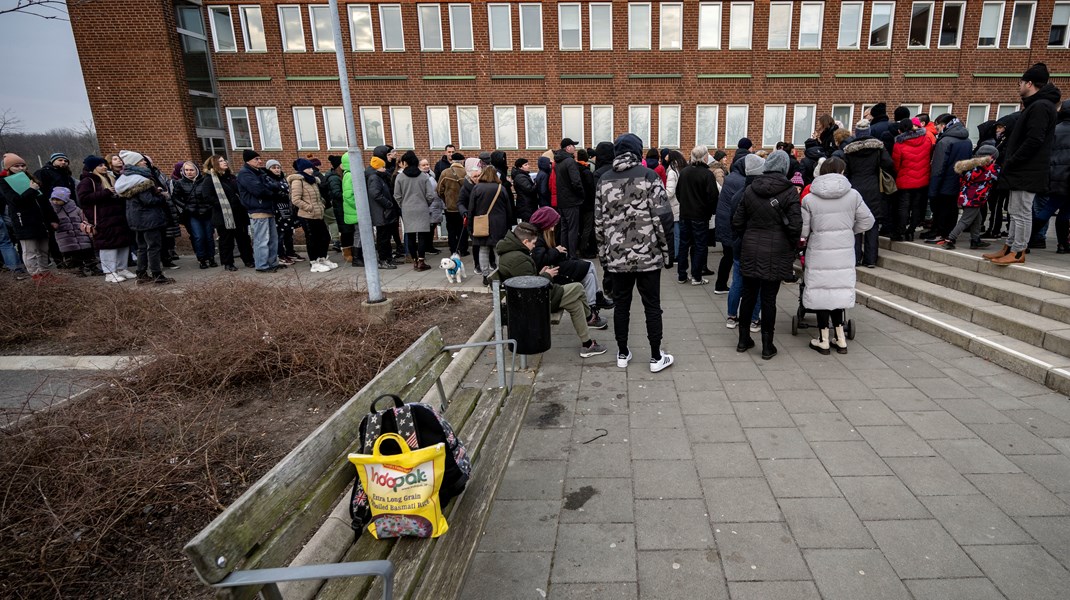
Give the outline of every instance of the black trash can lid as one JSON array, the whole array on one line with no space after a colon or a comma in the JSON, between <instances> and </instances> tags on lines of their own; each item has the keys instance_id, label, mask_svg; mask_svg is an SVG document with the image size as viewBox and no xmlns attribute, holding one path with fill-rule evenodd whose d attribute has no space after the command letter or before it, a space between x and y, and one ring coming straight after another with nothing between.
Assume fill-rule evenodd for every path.
<instances>
[{"instance_id":1,"label":"black trash can lid","mask_svg":"<svg viewBox=\"0 0 1070 600\"><path fill-rule=\"evenodd\" d=\"M551 286L550 280L544 277L538 276L519 276L507 279L504 284L506 288L521 289L538 289Z\"/></svg>"}]
</instances>

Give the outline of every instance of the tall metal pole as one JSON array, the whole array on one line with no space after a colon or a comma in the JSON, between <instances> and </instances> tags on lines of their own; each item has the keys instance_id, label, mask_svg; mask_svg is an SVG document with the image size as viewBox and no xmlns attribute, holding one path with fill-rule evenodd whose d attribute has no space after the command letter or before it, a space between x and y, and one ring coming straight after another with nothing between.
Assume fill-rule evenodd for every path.
<instances>
[{"instance_id":1,"label":"tall metal pole","mask_svg":"<svg viewBox=\"0 0 1070 600\"><path fill-rule=\"evenodd\" d=\"M357 137L344 47L341 33L340 16L337 0L329 0L337 65L349 144L348 151L358 222L358 228L365 265L365 273L368 289L368 303L378 303L384 300L381 287L380 276L370 214L370 210L362 159Z\"/></svg>"}]
</instances>

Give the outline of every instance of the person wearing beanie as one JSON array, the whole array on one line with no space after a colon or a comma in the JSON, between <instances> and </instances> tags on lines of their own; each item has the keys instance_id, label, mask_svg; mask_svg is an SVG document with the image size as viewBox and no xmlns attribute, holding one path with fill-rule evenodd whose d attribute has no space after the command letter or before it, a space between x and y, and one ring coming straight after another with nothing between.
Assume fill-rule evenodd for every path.
<instances>
[{"instance_id":1,"label":"person wearing beanie","mask_svg":"<svg viewBox=\"0 0 1070 600\"><path fill-rule=\"evenodd\" d=\"M751 154L751 149L753 144L749 138L744 137L739 140L737 144L737 148L732 159L732 164L734 164L738 161L743 159L747 155Z\"/></svg>"},{"instance_id":2,"label":"person wearing beanie","mask_svg":"<svg viewBox=\"0 0 1070 600\"><path fill-rule=\"evenodd\" d=\"M413 261L415 271L426 271L432 269L425 261L425 250L429 241L431 229L429 207L437 197L432 181L420 171L418 158L414 151L406 151L401 160L402 171L394 178L394 199L401 209L401 218L404 224L406 246Z\"/></svg>"},{"instance_id":3,"label":"person wearing beanie","mask_svg":"<svg viewBox=\"0 0 1070 600\"><path fill-rule=\"evenodd\" d=\"M514 165L511 174L516 200L516 217L521 221L529 221L534 213L540 208L536 186L531 174L532 166L528 159L519 158L514 161Z\"/></svg>"},{"instance_id":4,"label":"person wearing beanie","mask_svg":"<svg viewBox=\"0 0 1070 600\"><path fill-rule=\"evenodd\" d=\"M447 241L450 254L456 254L460 257L468 256L468 241L467 230L463 225L463 220L458 204L460 194L466 180L465 161L464 155L454 151L450 156L450 163L446 168L439 172L436 192L443 202L445 207L444 217L447 231Z\"/></svg>"},{"instance_id":5,"label":"person wearing beanie","mask_svg":"<svg viewBox=\"0 0 1070 600\"><path fill-rule=\"evenodd\" d=\"M393 232L397 232L400 212L394 200L394 179L387 171L385 161L374 156L364 172L368 192L370 215L375 232L375 244L378 268L385 270L397 270L391 247Z\"/></svg>"},{"instance_id":6,"label":"person wearing beanie","mask_svg":"<svg viewBox=\"0 0 1070 600\"><path fill-rule=\"evenodd\" d=\"M888 197L889 204L888 219L891 223L892 230L890 235L892 241L913 241L915 230L925 216L930 178L932 145L924 127L916 126L909 120L905 120L900 123L901 133L895 137L891 156L895 173L898 191L895 195Z\"/></svg>"},{"instance_id":7,"label":"person wearing beanie","mask_svg":"<svg viewBox=\"0 0 1070 600\"><path fill-rule=\"evenodd\" d=\"M128 269L130 249L134 239L126 218L126 201L115 193L115 179L108 160L90 156L83 161L84 168L80 176L77 191L80 206L87 220L93 227L93 244L96 249L101 271L105 274L105 281L109 283L121 283L129 279L135 279L136 275Z\"/></svg>"},{"instance_id":8,"label":"person wearing beanie","mask_svg":"<svg viewBox=\"0 0 1070 600\"><path fill-rule=\"evenodd\" d=\"M100 165L106 164L105 159L101 157L93 155L88 155L83 161L83 166L84 170L89 171L93 171Z\"/></svg>"},{"instance_id":9,"label":"person wearing beanie","mask_svg":"<svg viewBox=\"0 0 1070 600\"><path fill-rule=\"evenodd\" d=\"M1023 106L1017 122L1010 132L1003 150L1002 166L998 186L1009 192L1007 208L1010 219L1007 238L1003 247L994 253L982 255L999 266L1025 262L1025 253L1031 238L1033 222L1033 202L1038 195L1046 196L1050 190L1049 173L1055 126L1057 121L1057 106L1061 97L1061 91L1050 82L1048 69L1044 63L1036 63L1024 72L1019 83L1019 92Z\"/></svg>"},{"instance_id":10,"label":"person wearing beanie","mask_svg":"<svg viewBox=\"0 0 1070 600\"><path fill-rule=\"evenodd\" d=\"M770 154L763 167L764 173L756 178L746 189L732 219L733 232L740 238L740 264L743 284L740 314L751 314L759 298L762 306L760 327L762 343L762 358L768 361L778 353L773 341L776 315L776 299L781 283L794 275L795 251L802 227L799 193L786 176L789 160L785 152L779 150ZM745 352L755 345L748 327L739 327L738 352Z\"/></svg>"},{"instance_id":11,"label":"person wearing beanie","mask_svg":"<svg viewBox=\"0 0 1070 600\"><path fill-rule=\"evenodd\" d=\"M25 278L25 267L15 246L15 242L12 238L8 227L0 219L0 257L2 257L4 266L20 280ZM25 170L26 162L16 154L6 153L0 161L0 183L3 177L14 174L20 171L9 171L10 168ZM12 190L5 182L0 184L0 214L0 216L8 214L7 207L7 197Z\"/></svg>"},{"instance_id":12,"label":"person wearing beanie","mask_svg":"<svg viewBox=\"0 0 1070 600\"><path fill-rule=\"evenodd\" d=\"M855 126L856 134L854 140L846 144L843 149L846 166L844 174L861 196L878 224L856 237L856 263L873 269L877 263L879 230L878 226L884 223L887 214L885 197L881 190L882 171L894 177L895 173L891 156L883 142L873 136L873 127L864 119Z\"/></svg>"},{"instance_id":13,"label":"person wearing beanie","mask_svg":"<svg viewBox=\"0 0 1070 600\"><path fill-rule=\"evenodd\" d=\"M890 121L887 111L887 106L883 101L872 106L864 117L869 122L871 130L868 135L883 142L885 134L889 131L892 126L892 121Z\"/></svg>"},{"instance_id":14,"label":"person wearing beanie","mask_svg":"<svg viewBox=\"0 0 1070 600\"><path fill-rule=\"evenodd\" d=\"M237 174L237 181L240 201L249 216L252 233L252 242L255 268L258 273L273 273L287 265L279 262L278 249L278 234L275 217L276 201L284 191L280 182L269 176L264 167L264 160L259 154L249 148L243 152L244 165Z\"/></svg>"},{"instance_id":15,"label":"person wearing beanie","mask_svg":"<svg viewBox=\"0 0 1070 600\"><path fill-rule=\"evenodd\" d=\"M908 119L911 117L909 108L901 105L896 108L893 113L893 120L897 123L904 119Z\"/></svg>"},{"instance_id":16,"label":"person wearing beanie","mask_svg":"<svg viewBox=\"0 0 1070 600\"><path fill-rule=\"evenodd\" d=\"M994 146L986 145L979 147L972 158L956 162L953 170L959 175L961 184L958 199L958 205L962 210L962 214L957 223L945 240L938 243L939 247L950 250L956 249L956 239L965 231L970 230L970 249L989 247L989 242L982 242L983 218L982 212L991 191L996 184L999 174L999 168L996 162L998 151Z\"/></svg>"},{"instance_id":17,"label":"person wearing beanie","mask_svg":"<svg viewBox=\"0 0 1070 600\"><path fill-rule=\"evenodd\" d=\"M861 119L854 127L853 133L855 138L858 138L866 136L875 137L871 135L871 125L870 121L866 119Z\"/></svg>"},{"instance_id":18,"label":"person wearing beanie","mask_svg":"<svg viewBox=\"0 0 1070 600\"><path fill-rule=\"evenodd\" d=\"M83 223L87 222L83 212L73 200L70 190L64 187L57 187L52 191L50 202L58 220L58 226L55 230L56 242L66 264L71 268L78 269L77 274L82 277L96 274L95 261L93 257L92 240L82 227Z\"/></svg>"},{"instance_id":19,"label":"person wearing beanie","mask_svg":"<svg viewBox=\"0 0 1070 600\"><path fill-rule=\"evenodd\" d=\"M537 240L535 248L531 250L531 256L540 272L544 267L557 268L557 274L552 277L552 281L558 284L582 283L591 314L587 325L594 326L600 321L599 309L611 309L615 306L612 301L606 298L598 284L597 275L593 263L569 256L562 246L556 243L555 229L560 219L559 214L551 207L541 207L532 214L529 222L540 230L541 234Z\"/></svg>"},{"instance_id":20,"label":"person wearing beanie","mask_svg":"<svg viewBox=\"0 0 1070 600\"><path fill-rule=\"evenodd\" d=\"M643 143L634 133L624 133L614 141L614 157L611 170L602 174L597 184L595 208L595 229L601 263L610 278L614 305L614 328L618 347L617 366L626 369L633 355L629 347L630 312L634 290L638 290L644 306L648 339L651 349L650 372L659 372L673 365L674 357L662 350L663 328L660 295L661 268L670 260L667 231L673 226L672 211L665 188L657 174L641 163Z\"/></svg>"},{"instance_id":21,"label":"person wearing beanie","mask_svg":"<svg viewBox=\"0 0 1070 600\"><path fill-rule=\"evenodd\" d=\"M327 260L330 241L329 232L323 218L325 208L321 197L319 179L314 175L315 168L311 160L301 158L295 161L294 167L296 172L286 177L289 196L288 200L297 210L297 216L304 224L306 235L306 246L310 263L310 272L315 273L327 272L338 267L336 263Z\"/></svg>"},{"instance_id":22,"label":"person wearing beanie","mask_svg":"<svg viewBox=\"0 0 1070 600\"><path fill-rule=\"evenodd\" d=\"M18 156L10 153L4 155L4 170L0 179L0 196L6 206L5 213L11 220L11 229L22 250L22 260L26 269L36 282L51 277L51 273L48 268L49 260L49 237L58 226L58 220L50 205L49 198L42 194L40 185L35 177L29 177L26 163ZM30 180L27 188L20 193L15 191L6 178L24 173ZM18 269L16 257L12 257L10 251L5 250L4 255L5 264L14 270Z\"/></svg>"},{"instance_id":23,"label":"person wearing beanie","mask_svg":"<svg viewBox=\"0 0 1070 600\"><path fill-rule=\"evenodd\" d=\"M126 216L129 227L134 232L137 249L136 279L138 284L159 284L164 285L174 283L174 279L165 277L162 273L162 254L164 250L164 235L170 221L169 214L170 209L164 192L151 170L148 159L139 153L125 150L119 153L124 162L123 174L115 181L115 191L121 197L126 199Z\"/></svg>"},{"instance_id":24,"label":"person wearing beanie","mask_svg":"<svg viewBox=\"0 0 1070 600\"><path fill-rule=\"evenodd\" d=\"M34 177L40 182L42 194L49 198L56 187L66 187L76 199L76 183L73 177L68 156L62 152L56 152L50 155L48 162L45 166L34 173Z\"/></svg>"},{"instance_id":25,"label":"person wearing beanie","mask_svg":"<svg viewBox=\"0 0 1070 600\"><path fill-rule=\"evenodd\" d=\"M804 141L804 148L803 157L800 163L801 174L805 185L809 185L816 176L816 168L818 160L827 157L819 139L811 138Z\"/></svg>"}]
</instances>

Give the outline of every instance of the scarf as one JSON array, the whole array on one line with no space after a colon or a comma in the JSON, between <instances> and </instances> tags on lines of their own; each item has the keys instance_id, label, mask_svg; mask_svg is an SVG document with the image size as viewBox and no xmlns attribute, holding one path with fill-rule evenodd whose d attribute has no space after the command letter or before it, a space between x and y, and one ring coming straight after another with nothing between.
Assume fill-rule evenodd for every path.
<instances>
[{"instance_id":1,"label":"scarf","mask_svg":"<svg viewBox=\"0 0 1070 600\"><path fill-rule=\"evenodd\" d=\"M103 188L107 189L113 192L115 191L114 182L114 178L110 171L103 175L95 174L101 181Z\"/></svg>"},{"instance_id":2,"label":"scarf","mask_svg":"<svg viewBox=\"0 0 1070 600\"><path fill-rule=\"evenodd\" d=\"M218 199L220 208L223 216L224 226L226 230L233 230L237 228L234 218L230 202L223 187L220 179L214 171L209 171L208 175L211 179Z\"/></svg>"}]
</instances>

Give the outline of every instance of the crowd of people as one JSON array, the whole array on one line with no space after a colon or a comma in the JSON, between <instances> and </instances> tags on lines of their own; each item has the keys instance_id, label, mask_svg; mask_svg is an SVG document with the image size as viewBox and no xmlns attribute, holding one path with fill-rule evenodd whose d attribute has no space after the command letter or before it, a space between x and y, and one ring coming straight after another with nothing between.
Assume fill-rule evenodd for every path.
<instances>
[{"instance_id":1,"label":"crowd of people","mask_svg":"<svg viewBox=\"0 0 1070 600\"><path fill-rule=\"evenodd\" d=\"M727 295L727 328L739 329L739 352L755 346L750 334L761 332L763 359L774 357L775 302L781 283L797 281L793 263L805 251L803 305L817 314L820 336L810 344L821 353L846 352L843 311L854 304L855 267L876 267L879 235L898 241L923 240L951 250L966 232L972 249L989 247L988 239L1006 238L1000 249L982 256L1000 266L1024 262L1029 249L1045 247L1048 221L1055 215L1057 252L1070 254L1070 100L1063 103L1045 65L1037 63L1019 78L1022 110L976 126L978 142L971 142L965 124L953 114L911 115L909 109L877 103L853 127L822 114L799 156L793 145L782 141L771 151L755 149L748 138L740 139L733 153L698 145L686 156L676 149L649 149L632 133L585 150L569 137L533 162L498 151L467 157L449 144L435 165L410 150L401 155L390 145L376 147L364 169L354 174L347 154L328 157L328 170L313 155L295 159L288 175L280 162L246 149L236 173L225 156L176 163L168 178L149 157L129 149L107 157L87 156L77 183L66 154L54 153L45 167L30 175L25 160L13 153L3 155L0 194L6 227L0 227L0 252L6 269L38 281L52 277L52 266L105 277L107 282L173 283L164 270L176 268L175 240L185 227L200 269L236 271L235 256L259 273L272 273L307 260L295 251L294 231L303 230L311 273L339 268L328 256L332 245L351 266L364 267L353 176L365 178L379 269L395 269L407 256L416 271L430 270L425 256L440 253L433 241L444 228L449 254L471 257L485 284L497 268L500 277L541 274L553 280L552 308L569 311L587 357L607 352L588 332L608 326L598 311L613 309L620 367L629 364L628 319L634 290L644 305L653 371L672 365L673 357L661 351L660 269L675 269L679 284L706 285L715 274L714 295ZM721 242L722 256L716 272L707 266L709 248ZM593 260L598 259L607 275L599 282Z\"/></svg>"}]
</instances>

